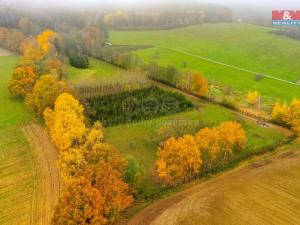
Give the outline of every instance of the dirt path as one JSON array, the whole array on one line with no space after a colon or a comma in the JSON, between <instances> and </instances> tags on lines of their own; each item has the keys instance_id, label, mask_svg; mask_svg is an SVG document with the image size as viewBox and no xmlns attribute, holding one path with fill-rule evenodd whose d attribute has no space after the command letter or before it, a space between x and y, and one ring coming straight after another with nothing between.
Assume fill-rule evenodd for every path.
<instances>
[{"instance_id":1,"label":"dirt path","mask_svg":"<svg viewBox=\"0 0 300 225\"><path fill-rule=\"evenodd\" d=\"M30 124L23 127L23 131L28 141L31 145L34 150L36 159L36 171L38 171L36 175L37 177L33 190L34 190L33 196L32 209L31 224L44 225L50 224L54 208L58 198L63 185L61 178L60 179L58 168L56 167L57 153L56 149L51 142L49 137L47 133L40 125L34 124Z\"/></svg>"},{"instance_id":2,"label":"dirt path","mask_svg":"<svg viewBox=\"0 0 300 225\"><path fill-rule=\"evenodd\" d=\"M297 149L286 149L286 151L280 151L274 155L263 158L233 170L187 190L160 201L141 211L129 224L132 225L146 225L150 224L155 225L228 225L247 225L251 224L262 225L295 225L300 224L300 151Z\"/></svg>"}]
</instances>

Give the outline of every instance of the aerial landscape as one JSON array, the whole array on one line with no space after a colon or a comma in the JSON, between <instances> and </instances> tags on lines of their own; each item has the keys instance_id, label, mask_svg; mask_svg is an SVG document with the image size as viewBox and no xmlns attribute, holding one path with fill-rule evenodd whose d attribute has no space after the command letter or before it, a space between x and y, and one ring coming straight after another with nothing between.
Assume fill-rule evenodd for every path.
<instances>
[{"instance_id":1,"label":"aerial landscape","mask_svg":"<svg viewBox=\"0 0 300 225\"><path fill-rule=\"evenodd\" d=\"M300 3L296 0L277 2L271 0L247 2L228 0L149 1L145 0L60 0L49 1L35 0L0 0L0 225L102 225L106 224L133 225L300 225L300 105Z\"/></svg>"}]
</instances>

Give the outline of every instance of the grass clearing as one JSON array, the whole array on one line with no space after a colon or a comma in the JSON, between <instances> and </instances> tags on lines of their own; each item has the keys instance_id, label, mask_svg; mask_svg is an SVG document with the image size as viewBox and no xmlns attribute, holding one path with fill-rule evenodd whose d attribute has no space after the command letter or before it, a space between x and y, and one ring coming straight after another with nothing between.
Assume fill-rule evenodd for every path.
<instances>
[{"instance_id":1,"label":"grass clearing","mask_svg":"<svg viewBox=\"0 0 300 225\"><path fill-rule=\"evenodd\" d=\"M81 82L85 82L88 80L100 80L102 79L114 81L119 79L120 78L120 74L123 70L103 61L95 59L96 58L89 58L89 64L90 62L89 68L85 69L76 68L71 66L68 66L67 73L68 71L68 79L75 84Z\"/></svg>"},{"instance_id":2,"label":"grass clearing","mask_svg":"<svg viewBox=\"0 0 300 225\"><path fill-rule=\"evenodd\" d=\"M125 155L132 155L143 164L146 170L145 182L143 187L146 193L158 192L159 190L154 181L155 175L155 168L156 152L158 144L157 136L160 126L165 123L171 121L175 122L186 121L202 122L205 126L212 126L217 125L223 121L236 120L242 121L248 140L247 149L244 151L252 151L259 148L267 146L286 137L283 133L276 129L272 128L263 128L259 126L253 121L247 118L243 118L232 111L217 105L207 104L203 103L198 110L193 110L168 116L142 122L106 128L105 130L106 138L109 142L113 144Z\"/></svg>"},{"instance_id":3,"label":"grass clearing","mask_svg":"<svg viewBox=\"0 0 300 225\"><path fill-rule=\"evenodd\" d=\"M161 64L171 64L175 65L182 70L200 70L208 79L228 86L244 93L250 90L256 90L260 91L267 101L271 102L278 98L289 101L300 94L300 87L267 78L266 77L259 81L255 81L255 74L227 67L178 52L160 47L174 48L224 63L265 74L269 74L288 81L295 82L300 79L300 42L286 37L271 34L272 29L253 25L245 24L230 23L226 24L205 24L197 26L167 30L145 31L110 31L110 37L113 44L122 45L151 45L154 47L135 52L145 61L155 61Z\"/></svg>"},{"instance_id":4,"label":"grass clearing","mask_svg":"<svg viewBox=\"0 0 300 225\"><path fill-rule=\"evenodd\" d=\"M32 114L27 110L23 103L22 99L11 97L7 87L13 68L19 60L19 56L9 56L5 57L0 57L0 114L0 127L20 124L30 120L32 118Z\"/></svg>"}]
</instances>

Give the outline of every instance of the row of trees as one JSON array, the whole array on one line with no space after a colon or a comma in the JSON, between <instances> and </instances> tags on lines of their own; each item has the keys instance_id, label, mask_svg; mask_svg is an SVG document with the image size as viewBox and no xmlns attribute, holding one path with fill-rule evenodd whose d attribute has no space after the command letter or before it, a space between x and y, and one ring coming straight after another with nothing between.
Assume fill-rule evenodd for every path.
<instances>
[{"instance_id":1,"label":"row of trees","mask_svg":"<svg viewBox=\"0 0 300 225\"><path fill-rule=\"evenodd\" d=\"M125 170L128 163L113 146L105 142L101 124L97 122L90 128L86 127L83 107L71 94L63 93L56 99L53 109L47 108L44 112L44 116L46 124L53 142L59 151L60 155L58 163L62 176L68 185L62 196L60 198L53 217L53 224L57 225L62 224L111 224L117 219L120 213L131 205L133 201L130 187L124 180Z\"/></svg>"},{"instance_id":2,"label":"row of trees","mask_svg":"<svg viewBox=\"0 0 300 225\"><path fill-rule=\"evenodd\" d=\"M194 4L182 3L174 5L174 3L171 8L164 6L148 8L141 8L124 11L115 11L108 13L103 16L103 21L105 25L109 28L116 29L134 29L169 28L185 26L190 25L200 24L204 22L232 22L232 15L230 9L220 6L216 6L210 7L206 5Z\"/></svg>"},{"instance_id":3,"label":"row of trees","mask_svg":"<svg viewBox=\"0 0 300 225\"><path fill-rule=\"evenodd\" d=\"M241 125L236 122L224 122L217 127L209 128L204 128L202 129L194 135L185 135L179 138L171 137L164 141L159 147L157 153L156 170L159 180L167 186L172 186L189 181L202 173L206 173L219 166L223 166L229 163L232 155L236 152L245 148L246 144L246 138L245 133Z\"/></svg>"},{"instance_id":4,"label":"row of trees","mask_svg":"<svg viewBox=\"0 0 300 225\"><path fill-rule=\"evenodd\" d=\"M25 37L21 31L10 29L4 27L0 27L0 46L14 52L20 53L22 50L22 45L23 45L25 41Z\"/></svg>"},{"instance_id":5,"label":"row of trees","mask_svg":"<svg viewBox=\"0 0 300 225\"><path fill-rule=\"evenodd\" d=\"M287 103L282 103L278 101L275 104L273 108L272 114L272 118L277 122L288 126L292 128L298 136L300 133L300 100L296 99L293 99L289 106Z\"/></svg>"},{"instance_id":6,"label":"row of trees","mask_svg":"<svg viewBox=\"0 0 300 225\"><path fill-rule=\"evenodd\" d=\"M69 224L111 224L118 218L119 214L132 204L133 198L131 193L132 189L125 181L125 177L131 183L133 188L138 188L140 177L140 171L136 169L136 161L129 164L113 146L105 142L101 124L97 122L90 128L86 126L86 121L83 107L76 98L73 92L59 75L58 64L57 53L54 43L56 33L50 30L46 30L39 35L28 39L24 45L22 60L13 72L9 85L9 90L13 95L24 98L28 107L38 115L43 116L52 141L59 151L58 165L62 176L67 186L60 197L53 216L52 224L58 225Z\"/></svg>"},{"instance_id":7,"label":"row of trees","mask_svg":"<svg viewBox=\"0 0 300 225\"><path fill-rule=\"evenodd\" d=\"M157 63L150 63L143 66L143 70L146 71L147 76L152 79L171 85L176 87L186 92L195 94L199 96L206 96L209 90L209 86L207 80L202 76L200 72L194 71L196 72L189 72L183 73L179 71L176 67L171 65L165 66L158 65Z\"/></svg>"}]
</instances>

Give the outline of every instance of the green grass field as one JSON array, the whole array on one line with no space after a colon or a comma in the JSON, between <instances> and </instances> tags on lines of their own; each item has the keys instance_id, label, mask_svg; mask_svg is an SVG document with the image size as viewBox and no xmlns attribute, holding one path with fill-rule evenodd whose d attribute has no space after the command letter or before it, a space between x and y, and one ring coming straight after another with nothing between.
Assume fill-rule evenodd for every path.
<instances>
[{"instance_id":1,"label":"green grass field","mask_svg":"<svg viewBox=\"0 0 300 225\"><path fill-rule=\"evenodd\" d=\"M7 84L13 68L20 58L16 56L0 56L0 132L0 213L0 224L7 225L23 224L25 225L33 223L35 216L31 214L32 210L34 186L36 179L35 161L32 150L29 146L22 130L22 124L27 122L33 117L27 110L22 100L10 97L9 93L7 89Z\"/></svg>"},{"instance_id":2,"label":"green grass field","mask_svg":"<svg viewBox=\"0 0 300 225\"><path fill-rule=\"evenodd\" d=\"M234 120L241 120L242 122L248 138L247 151L252 151L260 147L267 146L285 137L285 135L276 129L270 128L263 128L257 125L255 122L248 119L242 118L233 112L220 106L202 103L199 110L194 110L146 121L134 124L130 124L106 128L105 131L106 137L109 142L113 144L125 155L132 155L138 159L144 166L146 170L146 178L144 186L145 192L149 192L158 191L157 187L154 182L156 152L158 144L157 135L158 137L158 131L161 125L167 122L183 122L185 121L197 123L202 122L203 125L210 126L217 125L223 121Z\"/></svg>"},{"instance_id":3,"label":"green grass field","mask_svg":"<svg viewBox=\"0 0 300 225\"><path fill-rule=\"evenodd\" d=\"M207 24L176 29L151 31L111 31L110 34L111 43L119 45L152 45L152 48L137 51L137 54L145 61L156 61L162 64L175 64L179 69L186 70L199 70L210 80L231 87L236 90L245 93L249 90L259 90L268 102L273 101L277 98L289 101L300 94L300 87L265 77L259 81L255 81L255 74L228 67L198 58L192 55L204 57L223 63L236 66L263 74L268 74L278 78L293 82L295 82L300 79L300 42L286 37L271 34L272 29L253 25L232 23L234 24ZM171 48L181 51L187 52L188 54L168 49Z\"/></svg>"},{"instance_id":4,"label":"green grass field","mask_svg":"<svg viewBox=\"0 0 300 225\"><path fill-rule=\"evenodd\" d=\"M15 98L11 97L8 91L7 87L11 74L13 68L20 58L16 56L0 56L0 77L1 75L0 84L0 100L1 98L0 105L0 127L14 125L22 123L28 121L32 116L25 107L22 99Z\"/></svg>"},{"instance_id":5,"label":"green grass field","mask_svg":"<svg viewBox=\"0 0 300 225\"><path fill-rule=\"evenodd\" d=\"M120 74L123 70L110 64L93 58L89 58L89 62L90 62L89 68L85 69L81 69L70 66L68 66L67 71L68 75L68 79L74 83L85 82L88 80L95 80L93 79L99 80L104 79L113 81L119 78L120 78Z\"/></svg>"}]
</instances>

